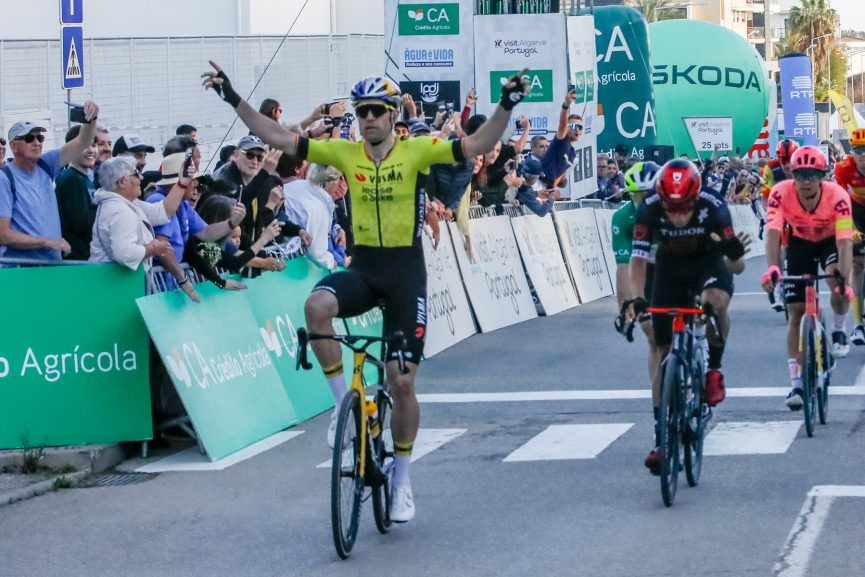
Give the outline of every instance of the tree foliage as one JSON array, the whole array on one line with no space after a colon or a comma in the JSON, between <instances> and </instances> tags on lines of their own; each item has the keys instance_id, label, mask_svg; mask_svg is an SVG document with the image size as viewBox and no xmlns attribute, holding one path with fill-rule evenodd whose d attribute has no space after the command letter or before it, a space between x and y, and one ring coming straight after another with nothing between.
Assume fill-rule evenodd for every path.
<instances>
[{"instance_id":1,"label":"tree foliage","mask_svg":"<svg viewBox=\"0 0 865 577\"><path fill-rule=\"evenodd\" d=\"M681 6L682 2L678 0L627 0L627 4L641 12L649 23L672 19L680 19L687 18L687 9Z\"/></svg>"}]
</instances>

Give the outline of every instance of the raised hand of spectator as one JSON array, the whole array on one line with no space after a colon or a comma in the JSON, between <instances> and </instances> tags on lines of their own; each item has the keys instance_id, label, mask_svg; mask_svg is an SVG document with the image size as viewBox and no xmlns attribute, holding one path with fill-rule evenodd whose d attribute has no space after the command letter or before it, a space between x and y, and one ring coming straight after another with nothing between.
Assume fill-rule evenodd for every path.
<instances>
[{"instance_id":1,"label":"raised hand of spectator","mask_svg":"<svg viewBox=\"0 0 865 577\"><path fill-rule=\"evenodd\" d=\"M307 230L301 228L298 234L304 247L308 247L312 243L313 239Z\"/></svg>"},{"instance_id":2,"label":"raised hand of spectator","mask_svg":"<svg viewBox=\"0 0 865 577\"><path fill-rule=\"evenodd\" d=\"M223 286L223 290L239 291L248 289L246 285L233 279L225 279L225 285Z\"/></svg>"},{"instance_id":3,"label":"raised hand of spectator","mask_svg":"<svg viewBox=\"0 0 865 577\"><path fill-rule=\"evenodd\" d=\"M229 218L229 224L231 228L233 228L240 225L240 224L244 219L246 215L246 208L242 203L238 202L231 210L231 214Z\"/></svg>"},{"instance_id":4,"label":"raised hand of spectator","mask_svg":"<svg viewBox=\"0 0 865 577\"><path fill-rule=\"evenodd\" d=\"M518 125L524 133L526 132L530 132L531 128L531 123L528 117L524 115L520 115L518 119Z\"/></svg>"},{"instance_id":5,"label":"raised hand of spectator","mask_svg":"<svg viewBox=\"0 0 865 577\"><path fill-rule=\"evenodd\" d=\"M576 94L575 90L569 90L566 94L563 104L563 107L569 107L576 99Z\"/></svg>"},{"instance_id":6,"label":"raised hand of spectator","mask_svg":"<svg viewBox=\"0 0 865 577\"><path fill-rule=\"evenodd\" d=\"M263 242L264 246L275 239L281 234L282 226L279 220L274 219L270 224L263 228L259 237Z\"/></svg>"},{"instance_id":7,"label":"raised hand of spectator","mask_svg":"<svg viewBox=\"0 0 865 577\"><path fill-rule=\"evenodd\" d=\"M283 204L284 200L284 192L282 186L274 186L271 190L266 205L271 211L276 212L279 207Z\"/></svg>"},{"instance_id":8,"label":"raised hand of spectator","mask_svg":"<svg viewBox=\"0 0 865 577\"><path fill-rule=\"evenodd\" d=\"M330 116L336 118L344 116L346 112L347 108L347 101L338 101L332 104L330 108Z\"/></svg>"},{"instance_id":9,"label":"raised hand of spectator","mask_svg":"<svg viewBox=\"0 0 865 577\"><path fill-rule=\"evenodd\" d=\"M438 128L442 128L446 112L439 109L436 114L432 123L432 126Z\"/></svg>"},{"instance_id":10,"label":"raised hand of spectator","mask_svg":"<svg viewBox=\"0 0 865 577\"><path fill-rule=\"evenodd\" d=\"M337 237L335 242L338 246L342 248L346 248L346 232L341 228L337 234Z\"/></svg>"},{"instance_id":11,"label":"raised hand of spectator","mask_svg":"<svg viewBox=\"0 0 865 577\"><path fill-rule=\"evenodd\" d=\"M45 247L51 249L61 251L65 256L71 252L71 247L65 239L61 238L52 238L46 240Z\"/></svg>"},{"instance_id":12,"label":"raised hand of spectator","mask_svg":"<svg viewBox=\"0 0 865 577\"><path fill-rule=\"evenodd\" d=\"M84 110L85 120L89 123L97 119L99 111L98 105L93 102L88 100L84 105Z\"/></svg>"},{"instance_id":13,"label":"raised hand of spectator","mask_svg":"<svg viewBox=\"0 0 865 577\"><path fill-rule=\"evenodd\" d=\"M466 95L465 103L465 107L470 108L474 107L477 101L476 93L473 88L470 88Z\"/></svg>"},{"instance_id":14,"label":"raised hand of spectator","mask_svg":"<svg viewBox=\"0 0 865 577\"><path fill-rule=\"evenodd\" d=\"M270 174L276 174L276 167L280 158L282 155L282 149L272 148L265 155L262 165L263 169Z\"/></svg>"},{"instance_id":15,"label":"raised hand of spectator","mask_svg":"<svg viewBox=\"0 0 865 577\"><path fill-rule=\"evenodd\" d=\"M458 120L452 114L442 125L439 135L440 138L445 139L451 135L455 131Z\"/></svg>"},{"instance_id":16,"label":"raised hand of spectator","mask_svg":"<svg viewBox=\"0 0 865 577\"><path fill-rule=\"evenodd\" d=\"M200 303L201 301L200 297L195 289L193 284L190 280L179 285L181 289L194 303Z\"/></svg>"},{"instance_id":17,"label":"raised hand of spectator","mask_svg":"<svg viewBox=\"0 0 865 577\"><path fill-rule=\"evenodd\" d=\"M409 118L417 117L417 107L410 93L403 93L402 98L403 106Z\"/></svg>"},{"instance_id":18,"label":"raised hand of spectator","mask_svg":"<svg viewBox=\"0 0 865 577\"><path fill-rule=\"evenodd\" d=\"M503 179L506 184L510 187L518 188L524 184L524 179L516 175L516 170L511 170Z\"/></svg>"},{"instance_id":19,"label":"raised hand of spectator","mask_svg":"<svg viewBox=\"0 0 865 577\"><path fill-rule=\"evenodd\" d=\"M159 257L165 255L167 251L171 250L171 246L169 242L160 240L158 239L154 239L148 243L145 247L146 252L146 256L154 256Z\"/></svg>"}]
</instances>

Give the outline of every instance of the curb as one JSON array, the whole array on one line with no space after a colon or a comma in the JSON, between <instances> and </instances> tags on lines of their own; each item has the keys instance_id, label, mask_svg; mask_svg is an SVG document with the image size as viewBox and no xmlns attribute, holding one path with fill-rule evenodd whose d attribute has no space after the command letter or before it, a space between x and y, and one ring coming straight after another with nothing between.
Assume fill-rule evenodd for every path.
<instances>
[{"instance_id":1,"label":"curb","mask_svg":"<svg viewBox=\"0 0 865 577\"><path fill-rule=\"evenodd\" d=\"M73 473L60 475L31 485L27 487L7 492L0 496L0 507L11 505L15 503L41 495L48 492L54 491L54 484L56 480L64 477L71 482L73 487L77 486L81 481L89 476L91 472L85 471L81 471Z\"/></svg>"}]
</instances>

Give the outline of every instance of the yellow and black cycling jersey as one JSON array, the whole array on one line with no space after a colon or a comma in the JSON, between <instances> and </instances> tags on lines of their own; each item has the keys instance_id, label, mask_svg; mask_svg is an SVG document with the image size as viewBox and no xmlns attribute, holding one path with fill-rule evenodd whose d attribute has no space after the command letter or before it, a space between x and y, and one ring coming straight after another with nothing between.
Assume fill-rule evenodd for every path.
<instances>
[{"instance_id":1,"label":"yellow and black cycling jersey","mask_svg":"<svg viewBox=\"0 0 865 577\"><path fill-rule=\"evenodd\" d=\"M389 154L378 164L368 156L363 143L346 140L319 141L302 138L298 148L298 156L314 163L333 166L345 176L351 199L355 245L375 247L394 247L419 246L426 206L424 196L417 186L418 175L427 172L431 164L449 164L463 160L460 140L449 140L422 136L410 138L398 138Z\"/></svg>"}]
</instances>

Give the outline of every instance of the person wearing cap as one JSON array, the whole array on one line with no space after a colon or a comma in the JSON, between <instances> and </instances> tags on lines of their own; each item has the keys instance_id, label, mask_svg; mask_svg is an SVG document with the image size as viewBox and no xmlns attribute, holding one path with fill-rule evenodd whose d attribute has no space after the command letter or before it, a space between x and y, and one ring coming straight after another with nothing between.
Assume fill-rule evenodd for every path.
<instances>
[{"instance_id":1,"label":"person wearing cap","mask_svg":"<svg viewBox=\"0 0 865 577\"><path fill-rule=\"evenodd\" d=\"M5 258L32 259L44 261L58 261L72 249L62 235L59 212L53 182L63 167L79 156L85 148L91 146L94 140L99 107L89 100L84 107L86 121L78 136L58 149L43 152L45 127L31 122L21 121L14 123L9 130L8 139L13 155L13 161L0 168L0 251Z\"/></svg>"},{"instance_id":2,"label":"person wearing cap","mask_svg":"<svg viewBox=\"0 0 865 577\"><path fill-rule=\"evenodd\" d=\"M431 132L431 127L427 124L423 122L417 122L412 124L409 130L410 137L425 136L430 136Z\"/></svg>"},{"instance_id":3,"label":"person wearing cap","mask_svg":"<svg viewBox=\"0 0 865 577\"><path fill-rule=\"evenodd\" d=\"M544 178L543 168L541 162L533 158L528 158L521 164L518 172L523 179L523 183L517 190L515 199L517 203L527 208L538 216L542 217L552 212L557 195L554 190L550 192L545 200L540 200L536 188Z\"/></svg>"},{"instance_id":4,"label":"person wearing cap","mask_svg":"<svg viewBox=\"0 0 865 577\"><path fill-rule=\"evenodd\" d=\"M865 270L865 243L862 238L865 233L865 129L856 129L850 137L851 154L841 161L835 164L834 173L836 183L848 191L851 201L853 222L857 235L854 241L853 250L853 261L852 284L856 297L853 303L853 310L854 328L850 336L850 341L857 346L865 346L865 319L863 313L863 270Z\"/></svg>"},{"instance_id":5,"label":"person wearing cap","mask_svg":"<svg viewBox=\"0 0 865 577\"><path fill-rule=\"evenodd\" d=\"M566 95L561 107L559 123L555 136L551 142L545 155L541 158L541 162L545 176L545 182L548 187L563 186L567 183L566 173L573 163L576 156L576 150L575 145L582 133L583 127L582 117L578 114L573 114L569 112L571 104L576 100L576 94L574 90L569 90Z\"/></svg>"},{"instance_id":6,"label":"person wearing cap","mask_svg":"<svg viewBox=\"0 0 865 577\"><path fill-rule=\"evenodd\" d=\"M146 166L147 154L155 152L155 148L147 144L136 134L127 134L120 137L114 144L112 151L112 157L123 156L130 156L135 158L137 162L138 171L143 172Z\"/></svg>"},{"instance_id":7,"label":"person wearing cap","mask_svg":"<svg viewBox=\"0 0 865 577\"><path fill-rule=\"evenodd\" d=\"M155 227L154 232L157 239L169 242L172 250L158 255L159 263L172 274L178 285L193 301L198 302L198 297L187 274L180 265L184 258L184 251L191 235L205 241L211 241L225 238L243 221L246 211L242 204L237 203L229 219L225 221L208 225L198 214L190 203L190 199L196 194L196 186L194 178L194 168L191 162L186 163L186 153L180 152L163 158L162 169L163 178L157 184L156 191L147 198L146 202L157 203L164 200L168 191L176 187L182 188L184 192L183 198L177 210L168 223ZM180 183L181 175L190 178L189 182Z\"/></svg>"},{"instance_id":8,"label":"person wearing cap","mask_svg":"<svg viewBox=\"0 0 865 577\"><path fill-rule=\"evenodd\" d=\"M267 147L261 139L253 135L246 135L239 140L231 161L227 163L214 173L214 179L230 181L237 186L237 193L236 200L240 200L243 195L243 189L251 184L254 178L262 172L264 162L267 151Z\"/></svg>"},{"instance_id":9,"label":"person wearing cap","mask_svg":"<svg viewBox=\"0 0 865 577\"><path fill-rule=\"evenodd\" d=\"M184 187L189 185L190 179L182 179L161 202L148 203L141 200L140 174L137 169L137 162L133 157L119 156L105 161L102 166L102 187L95 192L94 200L97 210L89 253L91 262L116 262L133 270L143 265L146 271L151 267L153 258L171 252L171 245L166 241L155 239L152 227L168 223L180 204L185 191Z\"/></svg>"},{"instance_id":10,"label":"person wearing cap","mask_svg":"<svg viewBox=\"0 0 865 577\"><path fill-rule=\"evenodd\" d=\"M80 153L58 177L55 184L55 189L60 217L62 237L70 244L71 252L64 259L84 261L89 260L93 225L96 215L96 207L93 201L96 188L91 178L97 155L97 145L95 140ZM66 132L65 141L69 142L75 139L81 131L81 125L75 125Z\"/></svg>"}]
</instances>

